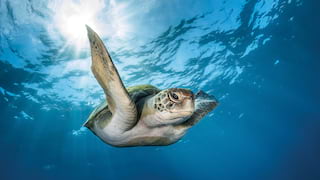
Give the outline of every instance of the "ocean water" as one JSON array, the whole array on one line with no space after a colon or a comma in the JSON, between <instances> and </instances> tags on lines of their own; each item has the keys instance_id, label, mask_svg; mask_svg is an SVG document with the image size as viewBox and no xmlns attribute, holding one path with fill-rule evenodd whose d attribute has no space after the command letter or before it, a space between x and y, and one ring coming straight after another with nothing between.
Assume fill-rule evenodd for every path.
<instances>
[{"instance_id":1,"label":"ocean water","mask_svg":"<svg viewBox=\"0 0 320 180\"><path fill-rule=\"evenodd\" d=\"M159 179L274 180L320 180L320 20L319 1L313 0L174 0L170 1L142 0L87 0L62 1L56 0L0 0L0 175L0 179ZM104 98L103 92L90 71L90 52L84 24L90 25L103 39L126 86L142 84L151 84L163 89L173 87L186 87L196 91L200 89L216 96L221 104L189 131L181 141L170 146L148 147L116 148L105 144L85 128L81 127L90 113Z\"/></svg>"}]
</instances>

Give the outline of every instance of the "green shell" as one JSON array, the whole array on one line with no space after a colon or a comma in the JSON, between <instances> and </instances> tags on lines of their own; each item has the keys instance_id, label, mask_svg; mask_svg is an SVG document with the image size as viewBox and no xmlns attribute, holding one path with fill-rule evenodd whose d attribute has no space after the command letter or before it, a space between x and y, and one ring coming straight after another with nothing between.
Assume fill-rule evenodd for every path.
<instances>
[{"instance_id":1,"label":"green shell","mask_svg":"<svg viewBox=\"0 0 320 180\"><path fill-rule=\"evenodd\" d=\"M105 100L99 105L98 105L90 115L86 122L83 125L89 128L93 127L93 123L95 120L99 120L100 127L105 127L109 121L108 121L112 115L108 107L108 104L106 100ZM132 100L137 104L138 101L143 98L147 96L156 94L161 91L157 88L151 85L138 85L136 86L128 87L127 90ZM101 118L102 121L100 121Z\"/></svg>"}]
</instances>

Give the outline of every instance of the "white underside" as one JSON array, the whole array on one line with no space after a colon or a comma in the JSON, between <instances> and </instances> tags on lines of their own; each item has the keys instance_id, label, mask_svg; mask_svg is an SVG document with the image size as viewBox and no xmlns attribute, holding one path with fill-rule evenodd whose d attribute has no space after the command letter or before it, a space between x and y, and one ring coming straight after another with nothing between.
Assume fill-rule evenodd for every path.
<instances>
[{"instance_id":1,"label":"white underside","mask_svg":"<svg viewBox=\"0 0 320 180\"><path fill-rule=\"evenodd\" d=\"M185 130L179 130L175 128L171 125L169 125L158 127L153 127L151 128L145 125L145 122L149 120L148 118L154 118L150 116L145 117L142 119L140 119L136 126L135 126L131 129L127 131L122 131L119 127L118 128L116 123L111 124L111 122L117 122L117 118L121 118L115 114L112 118L110 124L108 124L105 128L101 129L96 123L94 126L93 131L105 142L109 144L116 145L123 145L127 143L131 140L140 137L165 137L169 139L171 140L169 141L175 142L179 140L186 132Z\"/></svg>"}]
</instances>

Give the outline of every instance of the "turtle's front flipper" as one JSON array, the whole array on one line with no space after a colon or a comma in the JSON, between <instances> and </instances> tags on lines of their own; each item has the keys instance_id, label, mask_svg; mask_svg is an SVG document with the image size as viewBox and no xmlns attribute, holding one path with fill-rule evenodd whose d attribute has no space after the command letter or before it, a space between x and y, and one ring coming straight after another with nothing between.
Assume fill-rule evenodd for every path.
<instances>
[{"instance_id":1,"label":"turtle's front flipper","mask_svg":"<svg viewBox=\"0 0 320 180\"><path fill-rule=\"evenodd\" d=\"M110 122L116 130L125 131L131 128L136 124L137 118L137 112L135 104L132 101L125 88L108 52L102 41L96 33L88 26L87 26L88 37L90 42L91 50L92 64L91 68L94 75L100 85L103 89L105 93L108 103L108 105L113 116L116 116L118 118L112 118L118 122Z\"/></svg>"},{"instance_id":2,"label":"turtle's front flipper","mask_svg":"<svg viewBox=\"0 0 320 180\"><path fill-rule=\"evenodd\" d=\"M218 104L218 102L214 96L209 95L202 91L199 91L195 96L195 111L191 117L185 122L177 126L178 129L183 128L181 129L189 128L196 124L197 123L207 114L215 108Z\"/></svg>"}]
</instances>

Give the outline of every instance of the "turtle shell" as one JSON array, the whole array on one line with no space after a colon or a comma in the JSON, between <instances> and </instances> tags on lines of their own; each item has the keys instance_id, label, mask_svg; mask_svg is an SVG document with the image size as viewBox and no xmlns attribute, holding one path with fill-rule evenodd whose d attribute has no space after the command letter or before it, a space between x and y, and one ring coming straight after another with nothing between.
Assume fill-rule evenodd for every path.
<instances>
[{"instance_id":1,"label":"turtle shell","mask_svg":"<svg viewBox=\"0 0 320 180\"><path fill-rule=\"evenodd\" d=\"M96 107L90 115L86 122L83 125L89 128L93 127L93 124L94 120L99 120L100 125L104 127L106 126L109 121L110 117L112 116L111 112L108 107L108 104L106 100L103 101L103 102ZM129 94L129 95L134 103L137 104L138 101L147 96L156 94L161 91L157 88L151 85L138 85L136 86L128 87L127 90ZM100 120L104 120L102 121L100 121Z\"/></svg>"}]
</instances>

